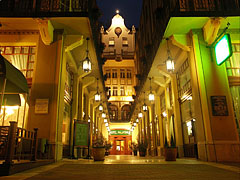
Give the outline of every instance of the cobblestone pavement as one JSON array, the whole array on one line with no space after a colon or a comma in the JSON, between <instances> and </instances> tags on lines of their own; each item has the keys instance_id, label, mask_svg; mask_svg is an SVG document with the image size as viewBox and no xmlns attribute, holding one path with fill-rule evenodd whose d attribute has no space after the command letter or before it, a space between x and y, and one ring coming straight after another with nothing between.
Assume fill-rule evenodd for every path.
<instances>
[{"instance_id":1,"label":"cobblestone pavement","mask_svg":"<svg viewBox=\"0 0 240 180\"><path fill-rule=\"evenodd\" d=\"M228 180L240 180L240 168L237 166L232 166L225 164L204 162L193 159L179 159L175 162L167 162L160 158L152 157L147 157L143 158L131 156L109 156L102 162L95 162L92 160L83 160L85 159L73 160L65 159L57 163L32 169L27 171L9 176L0 177L0 180L58 180L96 180L94 179L101 180L118 180L125 179L123 180L134 179L171 179L195 179Z\"/></svg>"}]
</instances>

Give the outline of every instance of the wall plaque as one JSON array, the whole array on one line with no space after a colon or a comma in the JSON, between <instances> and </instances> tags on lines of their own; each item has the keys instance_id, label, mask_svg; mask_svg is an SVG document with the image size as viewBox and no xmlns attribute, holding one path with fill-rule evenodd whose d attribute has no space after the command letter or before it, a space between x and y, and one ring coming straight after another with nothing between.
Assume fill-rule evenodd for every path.
<instances>
[{"instance_id":1,"label":"wall plaque","mask_svg":"<svg viewBox=\"0 0 240 180\"><path fill-rule=\"evenodd\" d=\"M226 96L211 96L212 111L212 115L215 116L228 116L228 109L227 105Z\"/></svg>"}]
</instances>

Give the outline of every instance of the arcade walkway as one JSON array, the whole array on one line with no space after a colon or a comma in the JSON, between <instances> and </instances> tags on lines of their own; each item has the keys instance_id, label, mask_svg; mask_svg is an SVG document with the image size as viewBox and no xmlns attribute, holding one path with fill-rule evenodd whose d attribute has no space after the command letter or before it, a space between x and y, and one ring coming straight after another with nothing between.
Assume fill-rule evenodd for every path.
<instances>
[{"instance_id":1,"label":"arcade walkway","mask_svg":"<svg viewBox=\"0 0 240 180\"><path fill-rule=\"evenodd\" d=\"M231 165L227 165L216 163L210 163L199 161L192 159L179 159L175 162L167 162L160 158L152 157L147 157L143 158L131 156L107 156L104 162L95 162L92 160L85 160L81 159L77 160L72 160L64 159L63 161L53 164L37 168L6 177L0 177L0 180L96 180L113 180L144 179L142 180L149 179L151 180L156 179L193 179L230 180L240 180L240 166L237 164Z\"/></svg>"}]
</instances>

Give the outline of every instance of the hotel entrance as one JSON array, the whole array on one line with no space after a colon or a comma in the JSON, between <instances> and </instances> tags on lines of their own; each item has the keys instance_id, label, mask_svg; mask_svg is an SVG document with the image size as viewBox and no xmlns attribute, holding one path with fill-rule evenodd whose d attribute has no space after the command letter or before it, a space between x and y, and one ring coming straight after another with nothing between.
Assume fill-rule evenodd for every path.
<instances>
[{"instance_id":1,"label":"hotel entrance","mask_svg":"<svg viewBox=\"0 0 240 180\"><path fill-rule=\"evenodd\" d=\"M110 151L110 155L131 155L131 149L129 148L131 144L132 140L132 136L130 135L124 135L126 134L120 135L116 135L122 133L128 130L112 130L111 133L112 133L109 137L110 142L112 145L112 147Z\"/></svg>"}]
</instances>

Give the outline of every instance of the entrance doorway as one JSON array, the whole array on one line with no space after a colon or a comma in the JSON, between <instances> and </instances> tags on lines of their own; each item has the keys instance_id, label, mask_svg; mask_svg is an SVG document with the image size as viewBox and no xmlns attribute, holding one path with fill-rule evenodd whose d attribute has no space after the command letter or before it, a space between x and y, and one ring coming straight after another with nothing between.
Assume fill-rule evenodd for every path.
<instances>
[{"instance_id":1,"label":"entrance doorway","mask_svg":"<svg viewBox=\"0 0 240 180\"><path fill-rule=\"evenodd\" d=\"M131 155L131 149L129 148L131 144L132 140L132 136L129 135L129 136L116 135L114 136L111 135L109 138L112 145L112 147L110 151L110 154L113 155Z\"/></svg>"},{"instance_id":2,"label":"entrance doorway","mask_svg":"<svg viewBox=\"0 0 240 180\"><path fill-rule=\"evenodd\" d=\"M119 155L124 155L125 153L124 154L125 146L125 141L123 140L117 140L116 143L116 154Z\"/></svg>"}]
</instances>

